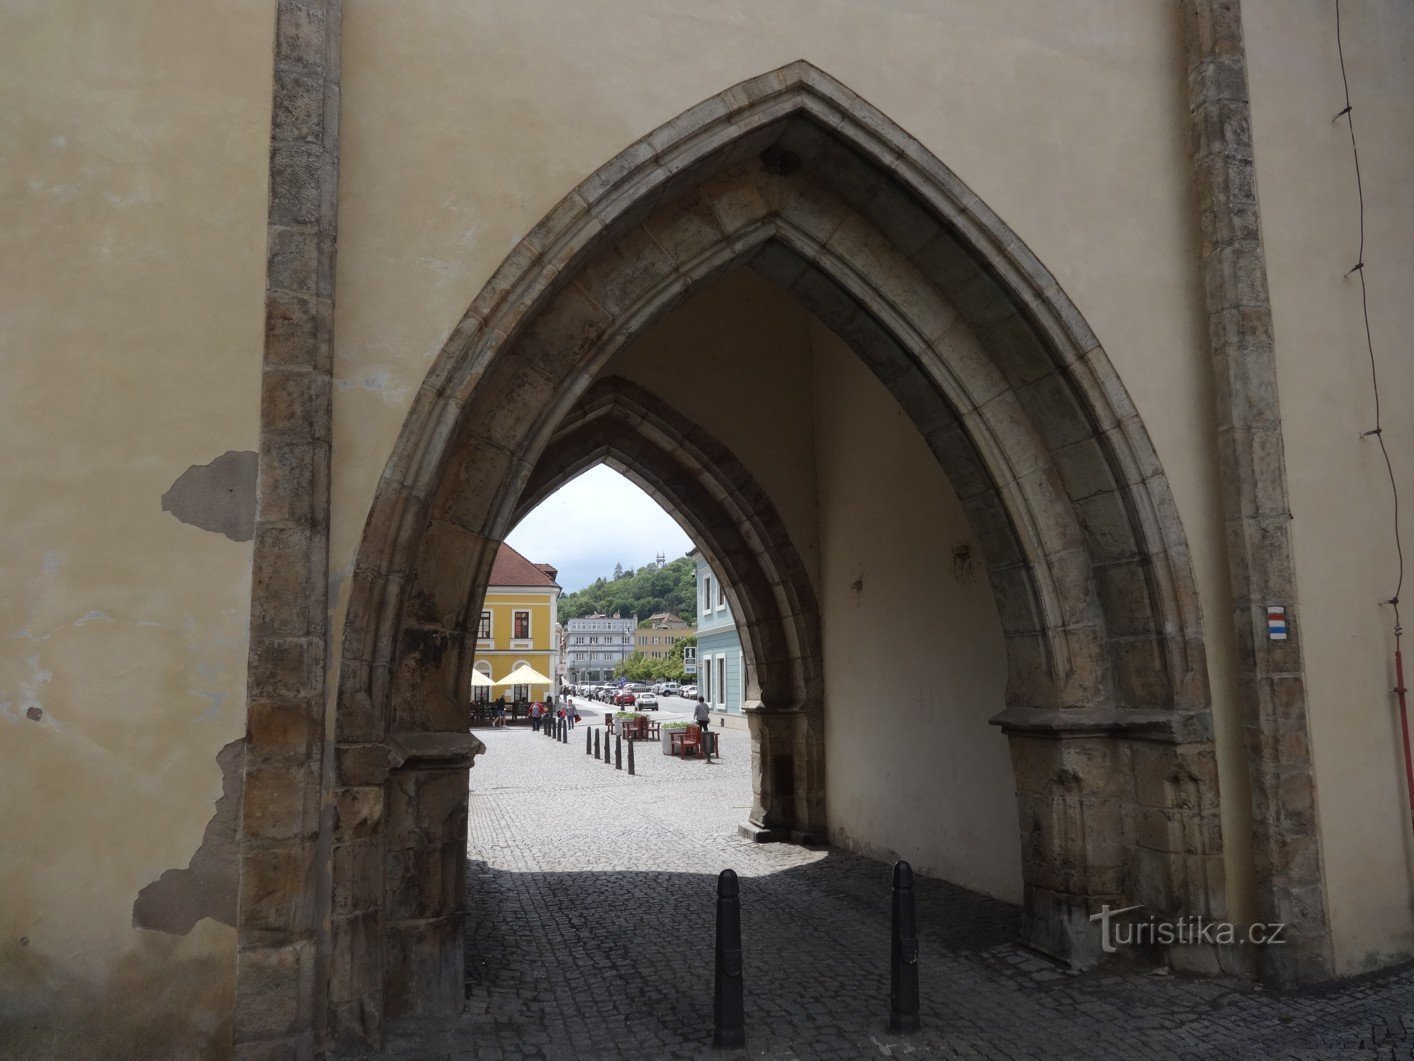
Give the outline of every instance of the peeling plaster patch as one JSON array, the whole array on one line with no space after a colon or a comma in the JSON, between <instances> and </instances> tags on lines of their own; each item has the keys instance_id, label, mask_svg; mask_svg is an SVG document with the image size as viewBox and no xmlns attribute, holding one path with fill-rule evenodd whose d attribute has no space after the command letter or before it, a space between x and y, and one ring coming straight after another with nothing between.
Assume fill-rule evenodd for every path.
<instances>
[{"instance_id":1,"label":"peeling plaster patch","mask_svg":"<svg viewBox=\"0 0 1414 1061\"><path fill-rule=\"evenodd\" d=\"M214 812L206 826L201 844L185 869L170 869L141 890L133 906L132 926L185 936L204 917L234 927L236 918L238 866L237 827L242 781L245 742L243 738L228 743L216 756L222 770L222 796L216 801Z\"/></svg>"},{"instance_id":2,"label":"peeling plaster patch","mask_svg":"<svg viewBox=\"0 0 1414 1061\"><path fill-rule=\"evenodd\" d=\"M251 541L254 533L258 455L251 451L228 451L206 465L193 465L176 480L171 488L162 498L162 508L183 522L207 530L222 534L234 541Z\"/></svg>"},{"instance_id":3,"label":"peeling plaster patch","mask_svg":"<svg viewBox=\"0 0 1414 1061\"><path fill-rule=\"evenodd\" d=\"M86 613L74 622L74 626L81 626L94 621L112 621L112 617L101 611L93 610Z\"/></svg>"},{"instance_id":4,"label":"peeling plaster patch","mask_svg":"<svg viewBox=\"0 0 1414 1061\"><path fill-rule=\"evenodd\" d=\"M38 722L42 719L43 715L42 709L38 707L29 707L25 713L26 717L32 721Z\"/></svg>"}]
</instances>

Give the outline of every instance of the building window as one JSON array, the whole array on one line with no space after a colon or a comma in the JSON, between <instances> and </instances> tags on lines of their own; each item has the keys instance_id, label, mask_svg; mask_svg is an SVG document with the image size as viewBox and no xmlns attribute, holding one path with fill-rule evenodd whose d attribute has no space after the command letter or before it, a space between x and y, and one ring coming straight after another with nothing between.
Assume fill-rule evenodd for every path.
<instances>
[{"instance_id":1,"label":"building window","mask_svg":"<svg viewBox=\"0 0 1414 1061\"><path fill-rule=\"evenodd\" d=\"M724 607L725 603L724 591L722 584L718 581L717 590L717 609Z\"/></svg>"},{"instance_id":2,"label":"building window","mask_svg":"<svg viewBox=\"0 0 1414 1061\"><path fill-rule=\"evenodd\" d=\"M717 678L716 689L719 705L725 706L726 696L725 665L726 660L724 655L717 656Z\"/></svg>"},{"instance_id":3,"label":"building window","mask_svg":"<svg viewBox=\"0 0 1414 1061\"><path fill-rule=\"evenodd\" d=\"M703 668L702 675L702 682L699 691L700 697L709 704L713 702L712 691L712 672L710 664L710 660L708 660L707 666Z\"/></svg>"},{"instance_id":4,"label":"building window","mask_svg":"<svg viewBox=\"0 0 1414 1061\"><path fill-rule=\"evenodd\" d=\"M702 611L704 615L708 613L712 610L712 575L704 575L703 582L703 598Z\"/></svg>"},{"instance_id":5,"label":"building window","mask_svg":"<svg viewBox=\"0 0 1414 1061\"><path fill-rule=\"evenodd\" d=\"M492 620L490 611L482 611L478 631L478 639L485 641L489 641L492 636Z\"/></svg>"},{"instance_id":6,"label":"building window","mask_svg":"<svg viewBox=\"0 0 1414 1061\"><path fill-rule=\"evenodd\" d=\"M530 613L527 611L516 611L514 614L514 631L513 636L517 639L528 639L531 637L530 628Z\"/></svg>"}]
</instances>

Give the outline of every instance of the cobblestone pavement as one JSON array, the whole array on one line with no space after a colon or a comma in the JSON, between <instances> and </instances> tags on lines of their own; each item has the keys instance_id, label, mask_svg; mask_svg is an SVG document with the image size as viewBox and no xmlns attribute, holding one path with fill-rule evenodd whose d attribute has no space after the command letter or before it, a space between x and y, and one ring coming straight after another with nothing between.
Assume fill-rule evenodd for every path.
<instances>
[{"instance_id":1,"label":"cobblestone pavement","mask_svg":"<svg viewBox=\"0 0 1414 1061\"><path fill-rule=\"evenodd\" d=\"M1110 970L1072 975L1017 945L1018 908L922 877L917 881L923 1031L903 1036L887 1034L890 866L839 852L749 843L735 831L749 809L749 736L742 730L721 734L724 761L711 764L664 757L656 746L640 746L635 777L584 755L583 724L567 746L518 728L483 732L488 750L472 770L467 1012L457 1020L395 1030L385 1047L388 1058L684 1058L712 1056L806 1059L889 1057L1044 1058L1414 1058L1414 967L1409 966L1322 989L1275 996L1242 983ZM710 1050L715 873L727 866L741 875L747 1050L717 1053Z\"/></svg>"}]
</instances>

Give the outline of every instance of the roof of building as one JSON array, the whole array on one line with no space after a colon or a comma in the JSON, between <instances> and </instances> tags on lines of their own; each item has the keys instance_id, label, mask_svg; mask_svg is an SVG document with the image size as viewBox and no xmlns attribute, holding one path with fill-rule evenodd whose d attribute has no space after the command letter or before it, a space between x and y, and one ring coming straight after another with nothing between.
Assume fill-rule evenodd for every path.
<instances>
[{"instance_id":1,"label":"roof of building","mask_svg":"<svg viewBox=\"0 0 1414 1061\"><path fill-rule=\"evenodd\" d=\"M650 616L646 621L654 628L682 628L689 627L689 623L674 613L668 612L659 612Z\"/></svg>"},{"instance_id":2,"label":"roof of building","mask_svg":"<svg viewBox=\"0 0 1414 1061\"><path fill-rule=\"evenodd\" d=\"M496 556L488 583L489 587L547 587L560 588L555 580L558 571L549 565L533 563L507 544L502 543Z\"/></svg>"}]
</instances>

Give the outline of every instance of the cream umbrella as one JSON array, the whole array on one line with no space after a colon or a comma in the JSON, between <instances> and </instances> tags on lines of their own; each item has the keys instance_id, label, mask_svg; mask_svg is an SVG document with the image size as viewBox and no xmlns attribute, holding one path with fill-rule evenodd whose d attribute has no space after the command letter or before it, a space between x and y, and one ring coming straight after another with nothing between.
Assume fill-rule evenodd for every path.
<instances>
[{"instance_id":1,"label":"cream umbrella","mask_svg":"<svg viewBox=\"0 0 1414 1061\"><path fill-rule=\"evenodd\" d=\"M495 684L485 673L478 670L472 670L471 687L491 687Z\"/></svg>"},{"instance_id":2,"label":"cream umbrella","mask_svg":"<svg viewBox=\"0 0 1414 1061\"><path fill-rule=\"evenodd\" d=\"M551 685L551 679L545 676L527 664L521 664L506 676L492 684L497 686L512 685Z\"/></svg>"}]
</instances>

